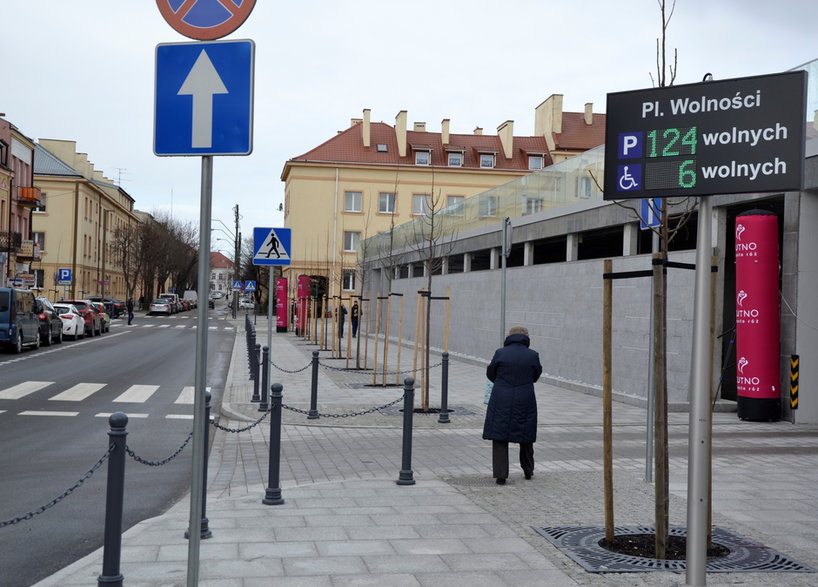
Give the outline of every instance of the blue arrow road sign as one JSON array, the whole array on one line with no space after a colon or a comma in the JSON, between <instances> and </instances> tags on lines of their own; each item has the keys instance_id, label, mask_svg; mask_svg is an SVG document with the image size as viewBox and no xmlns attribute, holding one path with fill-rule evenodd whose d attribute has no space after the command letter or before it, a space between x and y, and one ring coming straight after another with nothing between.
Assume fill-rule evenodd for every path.
<instances>
[{"instance_id":1,"label":"blue arrow road sign","mask_svg":"<svg viewBox=\"0 0 818 587\"><path fill-rule=\"evenodd\" d=\"M160 156L212 155L249 155L252 149L253 85L255 43L251 40L159 44L156 48L156 70L154 136L154 153Z\"/></svg>"},{"instance_id":2,"label":"blue arrow road sign","mask_svg":"<svg viewBox=\"0 0 818 587\"><path fill-rule=\"evenodd\" d=\"M289 266L291 263L291 229L287 228L277 228L255 227L253 230L253 248L254 252L253 265L270 265Z\"/></svg>"}]
</instances>

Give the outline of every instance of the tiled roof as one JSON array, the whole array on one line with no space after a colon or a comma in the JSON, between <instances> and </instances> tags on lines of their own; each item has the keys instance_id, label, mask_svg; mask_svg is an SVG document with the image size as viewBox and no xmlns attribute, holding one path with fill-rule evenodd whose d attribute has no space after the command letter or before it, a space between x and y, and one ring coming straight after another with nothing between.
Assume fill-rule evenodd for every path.
<instances>
[{"instance_id":1,"label":"tiled roof","mask_svg":"<svg viewBox=\"0 0 818 587\"><path fill-rule=\"evenodd\" d=\"M82 175L39 144L35 144L34 175L64 176L65 177L82 177Z\"/></svg>"},{"instance_id":2,"label":"tiled roof","mask_svg":"<svg viewBox=\"0 0 818 587\"><path fill-rule=\"evenodd\" d=\"M222 268L220 269L229 268L233 268L233 262L220 252L211 252L210 259L210 264L211 268Z\"/></svg>"},{"instance_id":3,"label":"tiled roof","mask_svg":"<svg viewBox=\"0 0 818 587\"><path fill-rule=\"evenodd\" d=\"M587 150L605 144L605 134L606 114L593 114L592 125L585 124L584 113L564 112L562 119L562 133L554 133L555 144L558 149Z\"/></svg>"},{"instance_id":4,"label":"tiled roof","mask_svg":"<svg viewBox=\"0 0 818 587\"><path fill-rule=\"evenodd\" d=\"M512 159L505 159L500 138L495 135L450 134L448 144L443 146L441 133L407 130L407 152L405 157L399 157L397 138L394 127L378 121L370 125L370 147L363 147L363 123L357 124L339 133L327 141L302 155L292 158L289 162L337 162L367 164L402 165L415 165L415 157L412 146L422 150L432 149L431 166L448 166L446 148L455 146L464 152L463 168L479 169L479 153L496 152L497 156L494 169L521 171L529 169L527 153L546 154L545 166L551 164L548 148L544 137L514 137ZM387 145L387 152L377 152L378 143Z\"/></svg>"}]
</instances>

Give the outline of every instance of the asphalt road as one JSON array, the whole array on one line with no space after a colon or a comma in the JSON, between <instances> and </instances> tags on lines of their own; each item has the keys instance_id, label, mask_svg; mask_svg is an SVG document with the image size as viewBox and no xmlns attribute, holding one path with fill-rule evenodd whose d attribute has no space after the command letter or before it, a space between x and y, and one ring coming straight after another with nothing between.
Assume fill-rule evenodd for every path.
<instances>
[{"instance_id":1,"label":"asphalt road","mask_svg":"<svg viewBox=\"0 0 818 587\"><path fill-rule=\"evenodd\" d=\"M138 317L130 328L124 320L113 321L110 334L24 352L20 356L0 353L0 523L37 511L56 498L61 501L31 519L0 527L0 585L7 587L28 586L103 545L107 468L104 463L82 486L76 485L104 455L108 449L109 414L119 411L129 414L127 445L135 454L148 461L161 461L173 454L186 442L192 430L192 390L195 374L196 310L171 317ZM163 466L148 466L127 458L123 531L140 521L162 513L186 493L190 486L192 441L178 456ZM220 404L234 339L234 328L227 322L215 319L225 308L210 311L208 338L208 381L214 409Z\"/></svg>"}]
</instances>

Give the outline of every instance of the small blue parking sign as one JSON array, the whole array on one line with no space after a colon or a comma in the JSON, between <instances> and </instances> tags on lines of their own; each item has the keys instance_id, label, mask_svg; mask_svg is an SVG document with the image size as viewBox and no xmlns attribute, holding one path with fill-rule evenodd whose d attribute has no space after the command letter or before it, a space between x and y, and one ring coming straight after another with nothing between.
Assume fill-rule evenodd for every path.
<instances>
[{"instance_id":1,"label":"small blue parking sign","mask_svg":"<svg viewBox=\"0 0 818 587\"><path fill-rule=\"evenodd\" d=\"M72 269L68 268L59 268L57 274L57 279L58 285L70 285L72 282Z\"/></svg>"}]
</instances>

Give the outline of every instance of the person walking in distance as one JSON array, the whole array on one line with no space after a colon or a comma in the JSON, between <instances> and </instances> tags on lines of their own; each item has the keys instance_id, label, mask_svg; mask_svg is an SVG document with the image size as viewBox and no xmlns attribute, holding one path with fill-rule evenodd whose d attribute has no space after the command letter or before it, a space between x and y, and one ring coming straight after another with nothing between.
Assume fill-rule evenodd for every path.
<instances>
[{"instance_id":1,"label":"person walking in distance","mask_svg":"<svg viewBox=\"0 0 818 587\"><path fill-rule=\"evenodd\" d=\"M126 303L126 307L128 318L128 325L131 325L134 317L134 305L133 298L128 298Z\"/></svg>"},{"instance_id":2,"label":"person walking in distance","mask_svg":"<svg viewBox=\"0 0 818 587\"><path fill-rule=\"evenodd\" d=\"M519 443L520 463L526 479L532 479L534 468L533 445L536 440L537 426L537 407L534 384L543 372L538 353L530 348L530 341L527 329L521 326L513 326L505 339L503 347L496 350L486 372L488 379L494 383L487 409L482 438L492 441L492 470L497 484L504 485L509 474L508 442Z\"/></svg>"},{"instance_id":3,"label":"person walking in distance","mask_svg":"<svg viewBox=\"0 0 818 587\"><path fill-rule=\"evenodd\" d=\"M352 337L355 338L357 334L359 318L359 307L357 302L354 302L351 311L351 317Z\"/></svg>"}]
</instances>

